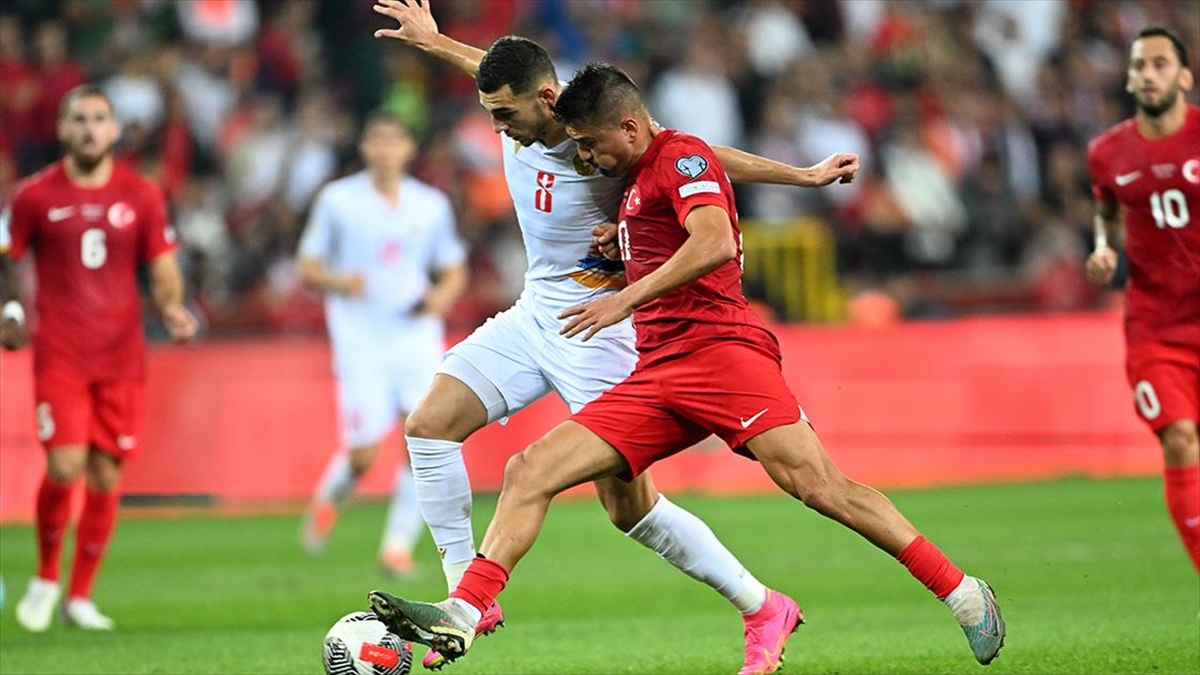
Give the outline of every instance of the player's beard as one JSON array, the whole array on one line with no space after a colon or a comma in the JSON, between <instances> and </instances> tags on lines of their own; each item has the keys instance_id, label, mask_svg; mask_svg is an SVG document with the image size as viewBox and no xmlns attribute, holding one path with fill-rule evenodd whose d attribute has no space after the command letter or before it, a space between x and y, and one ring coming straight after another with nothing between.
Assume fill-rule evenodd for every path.
<instances>
[{"instance_id":1,"label":"player's beard","mask_svg":"<svg viewBox=\"0 0 1200 675\"><path fill-rule=\"evenodd\" d=\"M1138 109L1147 116L1153 118L1158 118L1174 107L1181 95L1178 84L1174 84L1168 88L1158 103L1153 103L1145 102L1139 97L1135 97Z\"/></svg>"},{"instance_id":2,"label":"player's beard","mask_svg":"<svg viewBox=\"0 0 1200 675\"><path fill-rule=\"evenodd\" d=\"M70 154L74 163L78 169L84 173L89 173L94 170L107 158L111 156L115 143L111 143L97 150L90 152L84 149L84 143L81 142L71 149Z\"/></svg>"}]
</instances>

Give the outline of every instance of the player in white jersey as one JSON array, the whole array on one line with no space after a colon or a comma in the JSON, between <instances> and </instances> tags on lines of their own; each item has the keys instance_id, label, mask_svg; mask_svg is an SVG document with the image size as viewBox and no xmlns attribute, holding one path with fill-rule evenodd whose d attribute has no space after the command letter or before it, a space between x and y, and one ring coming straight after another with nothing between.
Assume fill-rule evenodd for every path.
<instances>
[{"instance_id":1,"label":"player in white jersey","mask_svg":"<svg viewBox=\"0 0 1200 675\"><path fill-rule=\"evenodd\" d=\"M546 51L532 41L511 37L499 39L487 53L440 35L427 3L378 0L375 10L400 22L400 28L375 32L376 37L393 37L447 61L476 77L482 106L492 115L495 132L505 134L504 165L529 261L523 293L514 306L492 318L448 352L429 392L406 421L406 436L423 514L441 554L449 588L455 588L475 553L470 517L471 491L461 453L462 442L481 427L515 413L551 391L557 391L573 413L627 376L636 363L635 334L628 320L605 329L586 343L561 337L559 312L624 286L623 267L602 257L593 236L615 221L624 187L623 180L604 176L577 158L575 146L549 110L562 86ZM628 483L612 478L595 482L598 494L614 525L686 573L712 587L742 612L746 630L745 672L774 672L779 663L763 657L761 645L779 643L795 626L763 608L769 591L720 543L705 523L660 495L647 473ZM816 186L853 178L859 166L855 155L834 155L812 168L795 168L728 148L714 148L733 180ZM479 622L477 633L489 633L504 617L494 604ZM433 650L422 661L428 667L440 667L445 661Z\"/></svg>"},{"instance_id":2,"label":"player in white jersey","mask_svg":"<svg viewBox=\"0 0 1200 675\"><path fill-rule=\"evenodd\" d=\"M298 252L301 275L307 286L325 295L326 321L333 350L333 365L338 384L339 415L343 448L334 454L322 477L302 528L305 547L313 554L321 552L337 517L337 508L378 456L381 444L400 417L415 409L432 380L445 348L443 316L466 288L465 248L457 236L454 215L448 198L442 192L405 174L416 147L400 117L379 111L366 120L359 148L367 169L326 185L316 197ZM380 555L384 570L400 575L412 569L412 549L423 530L411 469L402 462L395 480Z\"/></svg>"}]
</instances>

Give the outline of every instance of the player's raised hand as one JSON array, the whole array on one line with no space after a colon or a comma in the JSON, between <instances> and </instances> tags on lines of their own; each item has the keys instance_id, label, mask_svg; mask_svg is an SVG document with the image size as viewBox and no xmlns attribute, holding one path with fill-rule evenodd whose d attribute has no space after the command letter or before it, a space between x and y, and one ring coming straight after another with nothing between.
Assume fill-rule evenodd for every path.
<instances>
[{"instance_id":1,"label":"player's raised hand","mask_svg":"<svg viewBox=\"0 0 1200 675\"><path fill-rule=\"evenodd\" d=\"M605 223L603 224L594 226L591 230L594 245L601 255L610 260L621 260L621 254L617 240L618 226L612 223Z\"/></svg>"},{"instance_id":2,"label":"player's raised hand","mask_svg":"<svg viewBox=\"0 0 1200 675\"><path fill-rule=\"evenodd\" d=\"M1118 260L1117 253L1112 248L1105 246L1094 251L1087 260L1085 265L1086 277L1089 282L1097 286L1103 287L1111 283L1116 271Z\"/></svg>"},{"instance_id":3,"label":"player's raised hand","mask_svg":"<svg viewBox=\"0 0 1200 675\"><path fill-rule=\"evenodd\" d=\"M815 181L814 187L824 186L836 181L845 184L853 181L860 168L859 155L847 153L836 153L831 155L812 167Z\"/></svg>"},{"instance_id":4,"label":"player's raised hand","mask_svg":"<svg viewBox=\"0 0 1200 675\"><path fill-rule=\"evenodd\" d=\"M374 37L378 38L385 37L395 39L422 48L430 46L438 34L438 27L429 8L430 0L376 0L374 11L397 21L401 25L394 29L379 29L374 32Z\"/></svg>"},{"instance_id":5,"label":"player's raised hand","mask_svg":"<svg viewBox=\"0 0 1200 675\"><path fill-rule=\"evenodd\" d=\"M584 333L582 341L586 342L602 329L620 322L629 316L633 312L624 302L619 293L605 296L591 302L575 306L566 310L559 314L558 319L572 319L560 330L560 334L568 338Z\"/></svg>"},{"instance_id":6,"label":"player's raised hand","mask_svg":"<svg viewBox=\"0 0 1200 675\"><path fill-rule=\"evenodd\" d=\"M191 340L196 334L198 327L198 322L191 312L181 305L169 305L162 310L162 320L173 342L186 342Z\"/></svg>"}]
</instances>

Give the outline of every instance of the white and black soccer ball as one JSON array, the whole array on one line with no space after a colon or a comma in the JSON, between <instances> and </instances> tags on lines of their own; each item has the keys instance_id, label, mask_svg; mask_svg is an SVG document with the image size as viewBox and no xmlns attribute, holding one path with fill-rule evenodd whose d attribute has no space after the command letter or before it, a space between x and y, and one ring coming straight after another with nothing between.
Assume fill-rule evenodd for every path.
<instances>
[{"instance_id":1,"label":"white and black soccer ball","mask_svg":"<svg viewBox=\"0 0 1200 675\"><path fill-rule=\"evenodd\" d=\"M382 621L371 612L360 611L348 614L337 621L331 628L324 639L323 664L326 675L404 675L410 672L413 655L412 646L409 642L390 632Z\"/></svg>"}]
</instances>

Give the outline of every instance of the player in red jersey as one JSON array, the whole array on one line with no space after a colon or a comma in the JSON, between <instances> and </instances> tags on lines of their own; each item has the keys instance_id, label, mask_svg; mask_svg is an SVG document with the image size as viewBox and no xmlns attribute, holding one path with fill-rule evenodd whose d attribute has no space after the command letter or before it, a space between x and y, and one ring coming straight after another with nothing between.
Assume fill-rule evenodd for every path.
<instances>
[{"instance_id":1,"label":"player in red jersey","mask_svg":"<svg viewBox=\"0 0 1200 675\"><path fill-rule=\"evenodd\" d=\"M748 306L741 288L740 234L730 181L710 148L696 137L654 127L638 88L623 72L606 64L594 64L577 73L553 107L577 145L580 158L610 175L628 174L617 234L629 284L622 291L567 310L563 335L587 338L633 314L640 358L634 373L508 462L498 507L476 558L449 599L436 604L412 602L376 591L369 596L374 611L399 635L432 646L451 659L470 648L475 622L506 584L510 571L534 543L552 497L574 485L615 474L629 480L655 463L715 433L738 453L757 459L778 485L813 509L850 527L896 558L954 612L979 663L990 664L1002 646L1005 630L993 593L985 583L962 572L914 528L884 495L843 475L828 457L783 378L778 341ZM803 618L789 597L774 592L771 600L789 607L786 636ZM783 639L764 664L745 673L771 673L779 668Z\"/></svg>"},{"instance_id":2,"label":"player in red jersey","mask_svg":"<svg viewBox=\"0 0 1200 675\"><path fill-rule=\"evenodd\" d=\"M1168 510L1194 566L1200 571L1200 420L1200 107L1186 103L1184 95L1194 84L1184 43L1168 29L1154 27L1143 30L1132 43L1126 90L1133 95L1137 106L1136 116L1109 129L1090 143L1087 157L1096 207L1095 226L1096 248L1085 264L1088 281L1106 287L1114 277L1122 235L1129 269L1125 325L1127 374L1137 412L1157 436L1163 450L1165 493Z\"/></svg>"},{"instance_id":3,"label":"player in red jersey","mask_svg":"<svg viewBox=\"0 0 1200 675\"><path fill-rule=\"evenodd\" d=\"M84 477L86 497L76 533L75 550L64 620L86 629L110 630L114 621L100 613L88 597L115 525L121 464L139 447L141 412L144 406L145 352L137 268L148 265L153 300L173 340L187 340L195 334L196 320L182 305L183 285L161 191L151 182L115 160L111 151L121 132L110 101L99 88L85 84L70 91L61 102L57 128L66 156L19 185L0 217L0 239L5 251L4 269L32 248L37 277L36 309L39 321L33 342L37 434L46 451L46 473L37 495L38 570L17 607L17 622L30 631L44 631L49 625L61 594L58 583L61 547L69 515L72 488ZM4 348L17 348L25 341L23 314L11 274L3 288L5 307L1 338Z\"/></svg>"}]
</instances>

